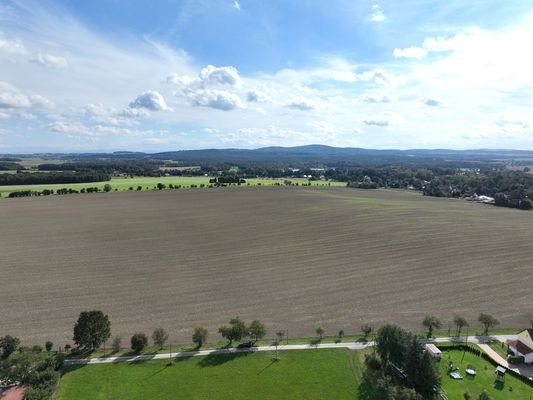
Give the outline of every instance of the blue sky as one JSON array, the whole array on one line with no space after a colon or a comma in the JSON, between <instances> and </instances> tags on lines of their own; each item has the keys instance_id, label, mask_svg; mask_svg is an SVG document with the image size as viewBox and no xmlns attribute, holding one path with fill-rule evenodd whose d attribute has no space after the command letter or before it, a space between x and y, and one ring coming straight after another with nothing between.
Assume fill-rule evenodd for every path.
<instances>
[{"instance_id":1,"label":"blue sky","mask_svg":"<svg viewBox=\"0 0 533 400\"><path fill-rule=\"evenodd\" d=\"M533 4L529 1L462 0L344 1L235 0L129 1L22 1L0 0L0 153L33 152L141 150L146 151L228 147L251 148L274 145L290 146L315 143L372 148L502 148L533 149Z\"/></svg>"}]
</instances>

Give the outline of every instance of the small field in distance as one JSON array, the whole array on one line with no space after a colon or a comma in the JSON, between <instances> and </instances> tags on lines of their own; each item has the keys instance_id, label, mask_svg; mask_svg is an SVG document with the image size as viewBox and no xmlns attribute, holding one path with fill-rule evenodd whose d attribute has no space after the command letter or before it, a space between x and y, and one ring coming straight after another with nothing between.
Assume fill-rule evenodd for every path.
<instances>
[{"instance_id":1,"label":"small field in distance","mask_svg":"<svg viewBox=\"0 0 533 400\"><path fill-rule=\"evenodd\" d=\"M280 399L334 399L339 400L356 398L357 387L362 365L361 353L347 350L316 350L312 351L286 351L280 353L281 361L273 362L273 352L246 353L177 359L172 366L167 366L168 361L159 361L122 364L104 364L87 366L72 370L61 379L56 397L57 400L89 400L98 399L133 400L137 399L168 400L180 398L187 399Z\"/></svg>"},{"instance_id":2,"label":"small field in distance","mask_svg":"<svg viewBox=\"0 0 533 400\"><path fill-rule=\"evenodd\" d=\"M148 191L136 193L108 193L12 199L0 201L0 274L2 281L0 316L2 335L10 334L21 338L27 344L41 344L50 339L59 347L71 342L73 326L81 310L101 309L110 315L113 334L122 336L125 346L136 330L149 334L160 325L170 332L172 343L190 343L193 328L200 324L209 329L209 342L219 341L218 328L237 315L248 323L257 318L265 324L272 339L278 329L289 330L289 337L310 337L320 325L331 337L342 329L348 334L358 333L362 324L380 325L388 321L419 332L424 315L435 313L451 331L454 313L469 319L471 333L480 327L476 320L480 312L488 312L500 320L503 328L525 326L533 299L531 276L533 213L454 200L423 197L418 192L316 187L252 187L187 190Z\"/></svg>"},{"instance_id":3,"label":"small field in distance","mask_svg":"<svg viewBox=\"0 0 533 400\"><path fill-rule=\"evenodd\" d=\"M171 183L174 186L179 185L183 188L190 188L192 184L198 186L202 185L209 186L210 177L193 177L165 176L163 177L145 177L123 178L114 178L110 181L85 183L63 184L14 185L0 186L0 196L7 197L10 192L30 190L35 191L41 191L45 189L50 189L56 191L63 188L71 188L78 191L84 188L93 187L97 187L102 191L105 184L111 184L112 190L123 191L127 191L131 188L135 191L139 185L144 190L152 190L156 187L158 183L162 183L168 187ZM246 179L246 183L240 185L241 187L248 186L271 186L277 184L283 184L286 179L266 178L258 178L256 179ZM312 186L319 186L346 187L346 182L340 182L312 181ZM300 185L308 183L308 179L300 178L287 179L294 184L298 183ZM16 171L2 171L9 173L16 173Z\"/></svg>"}]
</instances>

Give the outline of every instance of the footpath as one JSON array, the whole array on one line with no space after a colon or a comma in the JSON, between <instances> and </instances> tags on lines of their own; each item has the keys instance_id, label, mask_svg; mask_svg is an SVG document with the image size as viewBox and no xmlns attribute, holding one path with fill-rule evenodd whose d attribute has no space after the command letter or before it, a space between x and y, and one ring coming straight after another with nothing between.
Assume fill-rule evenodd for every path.
<instances>
[{"instance_id":1,"label":"footpath","mask_svg":"<svg viewBox=\"0 0 533 400\"><path fill-rule=\"evenodd\" d=\"M340 348L344 348L352 350L361 350L372 347L376 344L372 341L367 342L323 343L313 344L295 344L275 346L271 345L246 348L234 348L192 351L176 352L153 354L144 354L132 356L103 357L99 358L68 359L64 361L64 365L68 366L77 365L85 365L129 362L183 358L228 354L268 351L310 350ZM458 343L468 343L481 344L485 343L489 340L498 340L503 342L516 339L516 335L495 335L493 336L446 337L437 338L429 340L421 340L422 343L443 343L447 342ZM500 360L493 357L489 352L484 350L487 354L500 364ZM501 357L494 352L498 357L506 363L504 367L509 368L509 364ZM491 350L489 346L485 345Z\"/></svg>"}]
</instances>

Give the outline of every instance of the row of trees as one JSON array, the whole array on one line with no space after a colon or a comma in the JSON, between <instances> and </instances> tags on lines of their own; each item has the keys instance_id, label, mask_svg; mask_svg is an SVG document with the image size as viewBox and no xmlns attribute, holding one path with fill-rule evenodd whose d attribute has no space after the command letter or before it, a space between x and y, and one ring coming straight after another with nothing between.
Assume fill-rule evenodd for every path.
<instances>
[{"instance_id":1,"label":"row of trees","mask_svg":"<svg viewBox=\"0 0 533 400\"><path fill-rule=\"evenodd\" d=\"M56 184L79 183L109 181L112 177L108 174L93 172L52 172L48 173L38 172L33 173L1 174L0 175L0 185L22 185L45 184Z\"/></svg>"},{"instance_id":2,"label":"row of trees","mask_svg":"<svg viewBox=\"0 0 533 400\"><path fill-rule=\"evenodd\" d=\"M99 311L85 311L80 313L79 317L74 326L73 340L79 346L87 349L94 350L111 337L111 324L108 316ZM254 320L248 325L237 316L229 321L229 325L220 326L218 333L228 341L230 345L243 339L249 337L255 342L263 338L267 333L265 325L258 320ZM428 315L423 319L422 324L427 330L427 338L432 337L434 329L439 329L442 325L441 320L434 315ZM483 325L485 335L489 335L489 329L498 325L499 321L491 315L484 313L480 313L477 321ZM206 342L208 333L204 327L195 327L192 337L193 343L200 347ZM157 328L152 335L154 345L163 347L168 338L168 333L162 328ZM469 326L469 322L464 317L456 315L453 320L455 327L455 336L460 336L464 328ZM132 349L143 348L148 344L148 339L144 333L136 333L132 339ZM365 338L369 336L373 328L365 323L361 328ZM317 327L316 333L320 340L324 337L325 331L322 327ZM337 335L340 339L345 335L342 329Z\"/></svg>"},{"instance_id":3,"label":"row of trees","mask_svg":"<svg viewBox=\"0 0 533 400\"><path fill-rule=\"evenodd\" d=\"M433 336L433 330L438 329L442 327L442 323L440 319L433 315L428 315L423 319L422 324L427 330L427 337L430 338ZM480 313L478 317L478 322L481 323L484 329L483 334L488 336L489 332L489 329L499 325L499 321L491 315L484 313ZM463 317L459 315L456 315L453 320L455 327L455 336L461 336L462 329L470 326L468 321Z\"/></svg>"}]
</instances>

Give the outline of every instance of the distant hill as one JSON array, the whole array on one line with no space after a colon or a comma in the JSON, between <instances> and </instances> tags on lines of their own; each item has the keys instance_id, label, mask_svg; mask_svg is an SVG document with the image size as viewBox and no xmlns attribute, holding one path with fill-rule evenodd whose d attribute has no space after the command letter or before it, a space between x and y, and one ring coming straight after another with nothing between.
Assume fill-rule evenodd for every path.
<instances>
[{"instance_id":1,"label":"distant hill","mask_svg":"<svg viewBox=\"0 0 533 400\"><path fill-rule=\"evenodd\" d=\"M267 147L255 149L208 149L171 151L155 153L131 152L124 151L111 153L91 153L46 155L67 160L168 160L187 165L237 165L241 166L260 165L275 167L377 167L396 165L416 167L470 167L497 166L514 163L518 165L533 165L533 151L480 149L474 150L426 149L414 149L406 150L390 149L382 150L346 147L342 148L316 144L312 145L289 147Z\"/></svg>"}]
</instances>

